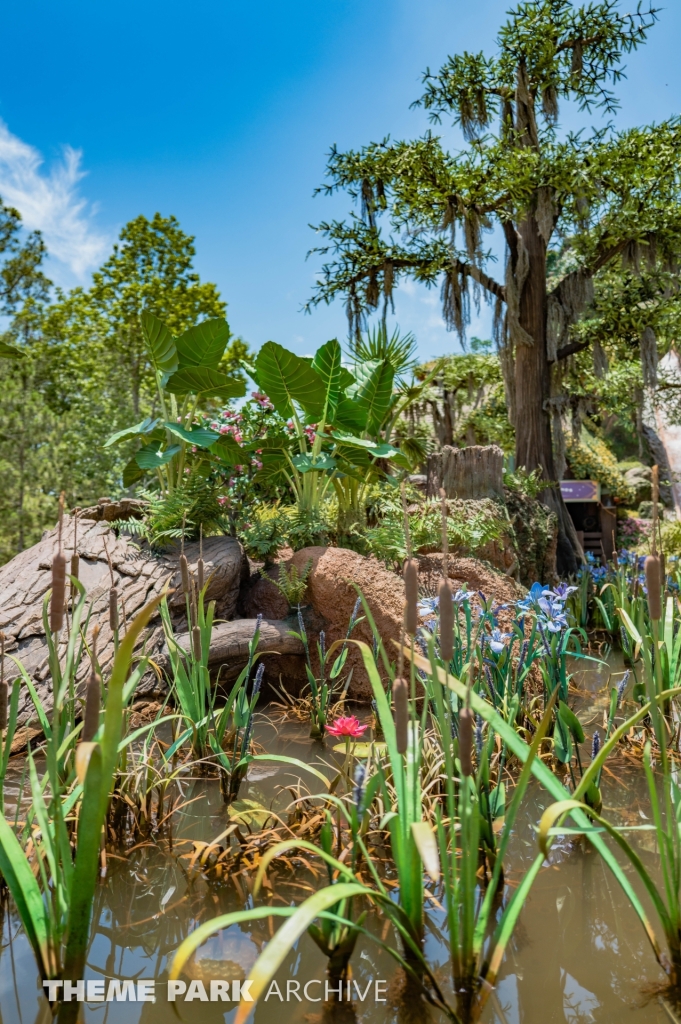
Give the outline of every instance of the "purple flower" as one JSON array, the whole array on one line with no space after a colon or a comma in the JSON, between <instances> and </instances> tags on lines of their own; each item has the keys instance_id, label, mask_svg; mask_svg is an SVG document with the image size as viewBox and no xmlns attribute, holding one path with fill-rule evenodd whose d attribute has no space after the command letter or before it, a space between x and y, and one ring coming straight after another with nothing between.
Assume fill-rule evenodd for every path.
<instances>
[{"instance_id":1,"label":"purple flower","mask_svg":"<svg viewBox=\"0 0 681 1024\"><path fill-rule=\"evenodd\" d=\"M543 596L547 596L563 602L567 600L571 593L575 592L578 588L574 586L570 586L563 582L560 582L553 590L546 588L543 592Z\"/></svg>"}]
</instances>

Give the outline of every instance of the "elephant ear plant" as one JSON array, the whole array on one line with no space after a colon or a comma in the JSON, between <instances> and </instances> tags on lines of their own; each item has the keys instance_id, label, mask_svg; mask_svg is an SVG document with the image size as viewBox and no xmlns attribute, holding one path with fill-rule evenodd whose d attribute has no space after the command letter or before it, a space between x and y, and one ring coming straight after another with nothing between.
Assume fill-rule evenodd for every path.
<instances>
[{"instance_id":1,"label":"elephant ear plant","mask_svg":"<svg viewBox=\"0 0 681 1024\"><path fill-rule=\"evenodd\" d=\"M214 399L224 401L245 395L245 382L241 378L226 374L219 368L230 337L229 326L223 318L212 319L191 327L176 339L159 319L149 312L143 311L141 320L149 358L154 370L160 416L150 417L109 437L104 448L137 437L142 445L123 471L123 484L128 487L149 474L155 476L163 495L171 495L184 485L186 468L196 469L211 461L231 466L239 464L243 453L232 436L195 425L195 418L201 404Z\"/></svg>"},{"instance_id":2,"label":"elephant ear plant","mask_svg":"<svg viewBox=\"0 0 681 1024\"><path fill-rule=\"evenodd\" d=\"M289 484L300 512L315 513L331 490L335 490L342 511L354 503L359 509L358 496L373 481L386 476L377 460L389 460L408 470L409 464L395 446L385 440L380 432L393 398L394 369L388 359L369 360L355 367L354 376L343 364L340 344L333 338L319 349L312 360L302 358L273 342L266 342L257 355L254 372L259 388L267 394L277 412L291 423L293 435L272 436L252 442L249 446L258 450L263 466L260 479L280 478Z\"/></svg>"},{"instance_id":3,"label":"elephant ear plant","mask_svg":"<svg viewBox=\"0 0 681 1024\"><path fill-rule=\"evenodd\" d=\"M67 798L59 772L58 757L59 731L55 730L47 737L46 748L51 795L46 804L34 762L30 760L33 806L41 834L34 847L39 869L36 877L13 829L0 812L0 870L13 899L26 934L31 945L43 980L76 981L83 977L99 863L101 838L118 763L123 726L125 692L135 645L160 602L160 597L149 602L130 624L116 652L107 686L106 709L94 742L80 742L74 754L79 783ZM63 1002L59 1009L59 1024L74 1024L79 1010L78 1002ZM76 850L74 859L65 818L77 813ZM51 988L51 1000L57 1001L59 985Z\"/></svg>"}]
</instances>

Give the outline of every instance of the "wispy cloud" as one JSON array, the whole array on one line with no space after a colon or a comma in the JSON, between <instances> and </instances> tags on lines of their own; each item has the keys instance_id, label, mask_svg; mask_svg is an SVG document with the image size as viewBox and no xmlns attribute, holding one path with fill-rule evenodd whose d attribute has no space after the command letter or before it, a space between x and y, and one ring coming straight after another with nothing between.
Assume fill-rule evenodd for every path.
<instances>
[{"instance_id":1,"label":"wispy cloud","mask_svg":"<svg viewBox=\"0 0 681 1024\"><path fill-rule=\"evenodd\" d=\"M109 241L92 223L92 210L79 193L79 183L85 174L81 166L82 152L68 146L64 147L62 158L45 171L43 156L38 150L11 133L5 123L0 119L0 195L5 202L19 210L25 227L30 230L41 230L50 255L65 264L80 280L101 261Z\"/></svg>"}]
</instances>

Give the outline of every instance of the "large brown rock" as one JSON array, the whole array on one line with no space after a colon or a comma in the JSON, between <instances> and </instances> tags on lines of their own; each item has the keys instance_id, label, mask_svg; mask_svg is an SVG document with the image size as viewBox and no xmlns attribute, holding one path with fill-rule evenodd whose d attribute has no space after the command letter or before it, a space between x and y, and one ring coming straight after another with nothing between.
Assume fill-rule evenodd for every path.
<instances>
[{"instance_id":1,"label":"large brown rock","mask_svg":"<svg viewBox=\"0 0 681 1024\"><path fill-rule=\"evenodd\" d=\"M181 630L185 616L178 564L179 547L159 555L145 550L124 536L117 537L106 521L78 520L76 547L80 557L79 578L86 589L91 610L87 626L89 638L95 625L99 625L99 661L105 673L113 658L113 635L109 625L109 593L112 583L109 559L120 598L121 622L130 621L146 602L169 586L176 589L170 601L176 627ZM46 711L53 705L42 610L44 597L51 586L51 566L57 543L57 530L47 531L39 543L25 550L0 569L0 628L6 635L6 653L20 660L34 684ZM240 584L249 568L241 545L235 538L210 536L202 544L208 582L208 599L215 601L218 618L229 619L234 615ZM163 649L163 634L157 614L143 638L148 654L160 657ZM68 565L74 549L74 518L64 517L63 546ZM26 688L21 689L19 725L23 725L32 714L32 704ZM191 571L196 574L199 554L199 543L188 543L185 548ZM151 672L137 692L154 693L161 685ZM10 657L5 658L5 673L10 681L18 675L18 669ZM68 639L68 624L59 638L60 655L64 655ZM79 683L83 681L89 667L84 661L78 676Z\"/></svg>"},{"instance_id":2,"label":"large brown rock","mask_svg":"<svg viewBox=\"0 0 681 1024\"><path fill-rule=\"evenodd\" d=\"M373 557L369 558L347 549L331 547L310 547L297 552L285 565L295 564L300 572L311 561L306 600L323 623L327 645L344 638L359 591L365 598L391 660L395 660L402 622L404 601L404 586L400 576L386 568ZM500 624L512 617L513 603L525 592L514 580L472 558L449 558L448 574L457 590L466 584L476 604L478 592L511 606L500 614ZM346 666L354 672L348 693L351 698L363 701L370 700L373 695L358 647L351 643ZM421 593L435 596L442 574L442 555L429 554L419 557ZM248 615L271 609L278 591L268 579L260 579L258 587L248 591ZM372 645L373 637L369 623L365 620L355 628L352 638ZM316 647L317 633L310 636L312 649ZM258 596L263 604L258 606Z\"/></svg>"}]
</instances>

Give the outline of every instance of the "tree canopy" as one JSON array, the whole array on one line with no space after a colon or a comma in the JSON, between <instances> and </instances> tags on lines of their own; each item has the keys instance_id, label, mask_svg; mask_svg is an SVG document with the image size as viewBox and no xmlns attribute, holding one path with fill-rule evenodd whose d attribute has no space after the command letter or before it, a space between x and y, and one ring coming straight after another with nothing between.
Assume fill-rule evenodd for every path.
<instances>
[{"instance_id":1,"label":"tree canopy","mask_svg":"<svg viewBox=\"0 0 681 1024\"><path fill-rule=\"evenodd\" d=\"M437 124L446 120L462 129L465 147L452 153L432 131L413 141L383 140L350 152L331 151L323 193L343 190L360 207L346 220L320 223L317 230L326 236L326 244L315 250L328 257L310 306L343 297L353 334L359 331L372 310L389 308L397 285L406 278L440 287L444 320L463 337L473 303L483 298L492 304L510 419L515 428L517 464L531 470L540 467L548 483L557 479L552 432L560 430L562 363L595 341L595 334L576 332L575 325L593 303L595 283L614 269L644 268L657 279L675 269L680 248L679 151L681 123L675 116L659 124L622 131L588 123L588 115L597 108L609 114L618 106L614 88L624 73L623 57L643 43L658 14L651 6L622 14L617 0L575 6L567 0L529 0L512 9L498 34L496 55L465 53L451 57L437 73L424 73L424 91L417 101ZM484 235L497 224L504 233L506 255L504 275L498 273ZM559 102L574 102L585 117L580 132L560 132ZM560 514L564 534L570 534L570 523L555 488L545 495ZM547 257L552 246L564 255L549 283ZM644 349L654 327L638 318ZM567 569L575 562L563 535L562 560ZM653 288L652 305L667 301L665 289Z\"/></svg>"}]
</instances>

